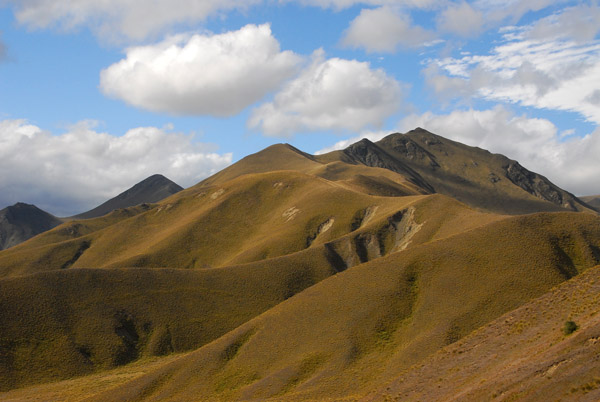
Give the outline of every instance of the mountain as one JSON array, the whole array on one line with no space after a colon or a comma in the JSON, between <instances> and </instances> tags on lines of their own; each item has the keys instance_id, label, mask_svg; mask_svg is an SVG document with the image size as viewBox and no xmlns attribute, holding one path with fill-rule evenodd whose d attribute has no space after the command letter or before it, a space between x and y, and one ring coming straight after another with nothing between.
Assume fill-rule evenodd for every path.
<instances>
[{"instance_id":1,"label":"mountain","mask_svg":"<svg viewBox=\"0 0 600 402\"><path fill-rule=\"evenodd\" d=\"M365 153L364 157L357 159L362 164L391 169L389 160L400 162L408 169L418 174L420 180L426 182L427 186L419 185L430 191L444 194L475 207L500 213L516 214L565 209L576 211L589 210L589 208L573 195L561 189L546 178L523 167L519 163L504 156L449 140L418 128L405 134L391 134L374 144L366 139L326 158L337 157L341 159L348 157L356 159L356 154ZM363 144L371 144L367 149Z\"/></svg>"},{"instance_id":2,"label":"mountain","mask_svg":"<svg viewBox=\"0 0 600 402\"><path fill-rule=\"evenodd\" d=\"M580 197L581 199L589 205L597 209L598 210L600 210L600 195L595 195L597 196L588 196Z\"/></svg>"},{"instance_id":3,"label":"mountain","mask_svg":"<svg viewBox=\"0 0 600 402\"><path fill-rule=\"evenodd\" d=\"M158 173L147 178L125 191L95 208L86 212L71 217L71 219L88 219L98 217L106 214L116 209L129 207L144 203L155 203L176 193L184 189L182 187Z\"/></svg>"},{"instance_id":4,"label":"mountain","mask_svg":"<svg viewBox=\"0 0 600 402\"><path fill-rule=\"evenodd\" d=\"M478 354L460 347L483 333L481 353L522 338L504 338L506 316L523 317L511 322L511 332L527 334L513 356L527 356L529 344L538 349L539 364L526 365L523 359L514 362L532 373L554 358L554 365L574 346L579 352L550 374L561 376L560 367L594 366L595 344L579 334L593 335L597 298L593 297L600 258L600 216L572 195L506 157L460 144L419 129L405 134L393 134L376 143L363 140L343 150L321 155L309 155L287 144L278 144L245 158L201 182L156 203L121 208L96 218L73 220L0 253L0 400L188 400L342 400L400 398L409 391L401 385L420 371L442 383L461 372L460 360L443 356L465 356L465 364L476 364ZM531 395L541 385L527 376L508 375L504 385L487 365L481 377L460 379L437 392L437 383L419 382L417 399L433 400L475 389L473 400L524 386ZM592 371L578 382L576 374L562 377L560 389L569 398L569 387L577 387L573 399L595 384ZM559 335L565 321L572 319L582 327L573 338ZM544 318L550 335L530 330L528 323ZM509 365L512 349L498 356ZM542 357L547 340L557 346ZM449 359L437 370L435 361ZM555 293L568 287L571 293Z\"/></svg>"},{"instance_id":5,"label":"mountain","mask_svg":"<svg viewBox=\"0 0 600 402\"><path fill-rule=\"evenodd\" d=\"M60 219L40 209L33 205L22 203L18 203L1 210L0 211L0 251L16 245L38 234L54 228L62 223Z\"/></svg>"},{"instance_id":6,"label":"mountain","mask_svg":"<svg viewBox=\"0 0 600 402\"><path fill-rule=\"evenodd\" d=\"M124 192L89 211L69 218L58 218L32 205L21 203L6 208L0 211L0 250L15 246L39 234L47 231L61 224L65 221L76 219L88 219L103 216L116 209L131 207L143 203L155 203L182 190L180 186L161 175L153 175Z\"/></svg>"}]
</instances>

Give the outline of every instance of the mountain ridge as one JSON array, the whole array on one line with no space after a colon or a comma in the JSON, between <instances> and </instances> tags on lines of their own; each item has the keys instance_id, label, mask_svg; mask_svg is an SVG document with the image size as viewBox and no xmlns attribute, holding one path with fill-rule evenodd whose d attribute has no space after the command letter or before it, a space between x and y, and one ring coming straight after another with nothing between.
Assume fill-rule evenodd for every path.
<instances>
[{"instance_id":1,"label":"mountain ridge","mask_svg":"<svg viewBox=\"0 0 600 402\"><path fill-rule=\"evenodd\" d=\"M143 180L121 193L98 206L88 211L73 216L66 219L86 219L99 217L108 213L116 209L131 207L143 203L154 203L159 201L182 190L182 187L160 174L154 174Z\"/></svg>"},{"instance_id":2,"label":"mountain ridge","mask_svg":"<svg viewBox=\"0 0 600 402\"><path fill-rule=\"evenodd\" d=\"M44 232L62 224L62 220L40 209L34 205L23 203L18 203L0 210L0 251L14 246L40 233Z\"/></svg>"},{"instance_id":3,"label":"mountain ridge","mask_svg":"<svg viewBox=\"0 0 600 402\"><path fill-rule=\"evenodd\" d=\"M457 143L420 129L406 134L393 134L375 143L365 139L343 150L312 156L286 144L277 144L245 158L210 177L159 202L117 209L97 218L72 220L0 254L0 328L0 389L0 399L21 395L54 395L53 399L126 400L286 400L357 399L377 393L399 376L502 316L572 280L577 288L588 283L576 281L600 262L600 216L563 190L503 156Z\"/></svg>"}]
</instances>

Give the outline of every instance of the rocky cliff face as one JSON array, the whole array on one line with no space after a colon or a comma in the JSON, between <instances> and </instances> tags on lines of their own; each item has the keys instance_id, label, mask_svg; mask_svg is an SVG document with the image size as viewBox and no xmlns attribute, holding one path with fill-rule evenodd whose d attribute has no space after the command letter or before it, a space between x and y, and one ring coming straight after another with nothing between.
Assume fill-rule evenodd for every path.
<instances>
[{"instance_id":1,"label":"rocky cliff face","mask_svg":"<svg viewBox=\"0 0 600 402\"><path fill-rule=\"evenodd\" d=\"M529 193L539 198L571 210L576 210L573 198L575 197L556 186L543 176L528 170L515 161L512 161L504 166L507 178L513 183Z\"/></svg>"},{"instance_id":2,"label":"rocky cliff face","mask_svg":"<svg viewBox=\"0 0 600 402\"><path fill-rule=\"evenodd\" d=\"M384 150L367 139L364 139L346 148L343 152L351 161L360 163L367 166L387 169L403 175L409 180L420 187L427 192L434 193L435 189L426 181L413 169L396 158L390 155Z\"/></svg>"}]
</instances>

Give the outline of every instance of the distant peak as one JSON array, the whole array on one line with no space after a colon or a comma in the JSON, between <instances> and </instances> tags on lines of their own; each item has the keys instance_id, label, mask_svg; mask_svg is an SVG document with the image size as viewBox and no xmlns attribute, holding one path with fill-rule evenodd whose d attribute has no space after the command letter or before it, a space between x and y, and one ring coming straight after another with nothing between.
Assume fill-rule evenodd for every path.
<instances>
[{"instance_id":1,"label":"distant peak","mask_svg":"<svg viewBox=\"0 0 600 402\"><path fill-rule=\"evenodd\" d=\"M29 209L33 208L38 209L35 205L22 202L18 202L11 207L12 208L18 208L25 209L25 208Z\"/></svg>"}]
</instances>

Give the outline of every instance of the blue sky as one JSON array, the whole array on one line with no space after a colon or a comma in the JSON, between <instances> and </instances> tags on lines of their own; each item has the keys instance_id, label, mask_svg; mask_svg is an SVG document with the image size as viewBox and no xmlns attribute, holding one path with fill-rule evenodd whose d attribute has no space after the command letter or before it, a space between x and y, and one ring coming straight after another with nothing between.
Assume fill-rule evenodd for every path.
<instances>
[{"instance_id":1,"label":"blue sky","mask_svg":"<svg viewBox=\"0 0 600 402\"><path fill-rule=\"evenodd\" d=\"M600 194L600 40L600 8L596 1L537 1L329 0L152 0L44 0L32 1L0 0L0 208L19 201L33 203L61 217L91 208L154 173L161 173L187 187L245 156L277 142L287 142L311 154L344 147L364 136L376 140L387 134L420 126L440 135L507 155L576 194Z\"/></svg>"}]
</instances>

